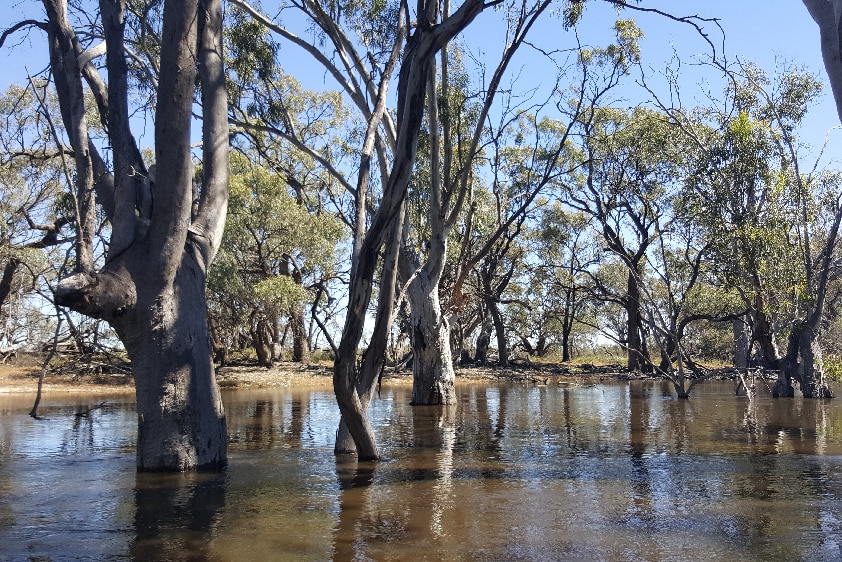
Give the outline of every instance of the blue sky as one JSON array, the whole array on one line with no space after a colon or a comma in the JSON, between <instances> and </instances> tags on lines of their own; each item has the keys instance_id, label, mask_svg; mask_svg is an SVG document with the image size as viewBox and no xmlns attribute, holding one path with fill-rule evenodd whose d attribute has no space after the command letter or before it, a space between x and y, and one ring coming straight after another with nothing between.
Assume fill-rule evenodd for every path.
<instances>
[{"instance_id":1,"label":"blue sky","mask_svg":"<svg viewBox=\"0 0 842 562\"><path fill-rule=\"evenodd\" d=\"M686 0L657 0L644 2L648 6L654 6L678 15L695 15L718 18L725 32L724 40L716 26L707 24L711 39L729 60L740 59L753 62L768 71L774 71L776 58L784 58L805 66L825 77L819 49L818 29L799 0L708 0L701 2ZM633 17L646 34L642 44L644 63L655 71L671 60L674 48L684 61L708 54L711 48L689 26L667 20L659 16L630 11L621 17ZM19 34L11 39L0 53L0 86L5 90L11 82L25 82L27 71L34 73L44 68L47 60L38 32L33 32L31 41ZM802 131L802 140L816 147L822 143L828 130L840 124L828 87L826 95L816 102ZM611 23L616 16L614 10L600 2L592 1L586 11L579 31L583 42L597 45L605 43ZM0 28L6 28L26 17L43 19L43 4L34 0L8 0L10 9L0 12ZM489 56L493 56L496 36L495 20L499 20L499 12L482 13L473 25L470 40L487 41L488 47L481 45L478 49L488 49ZM286 61L302 60L302 64L289 66L290 71L300 76L306 87L317 88L324 83L324 72L309 70L313 67L305 57L298 57L291 47L286 47ZM561 30L556 20L548 20L536 40L548 44L564 44L571 36ZM683 77L685 91L692 92L703 78L691 65L685 65ZM832 133L831 155L839 154L834 160L842 160L842 132ZM277 4L271 0L263 0L263 5L268 9ZM712 91L720 87L712 83Z\"/></svg>"}]
</instances>

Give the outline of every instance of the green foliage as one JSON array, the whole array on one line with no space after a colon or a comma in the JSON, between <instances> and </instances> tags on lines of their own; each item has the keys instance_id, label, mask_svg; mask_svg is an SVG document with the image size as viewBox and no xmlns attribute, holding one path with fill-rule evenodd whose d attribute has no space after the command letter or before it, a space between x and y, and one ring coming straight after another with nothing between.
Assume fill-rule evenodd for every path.
<instances>
[{"instance_id":1,"label":"green foliage","mask_svg":"<svg viewBox=\"0 0 842 562\"><path fill-rule=\"evenodd\" d=\"M566 0L563 8L562 9L562 18L564 29L567 30L577 25L582 16L585 4L585 0Z\"/></svg>"},{"instance_id":2,"label":"green foliage","mask_svg":"<svg viewBox=\"0 0 842 562\"><path fill-rule=\"evenodd\" d=\"M267 81L271 79L276 69L275 61L279 46L272 40L268 30L262 25L236 7L232 7L225 30L228 49L227 66L245 80L254 77L260 80Z\"/></svg>"},{"instance_id":3,"label":"green foliage","mask_svg":"<svg viewBox=\"0 0 842 562\"><path fill-rule=\"evenodd\" d=\"M581 49L579 53L580 62L584 65L594 65L604 69L613 68L622 73L629 73L632 66L639 64L641 59L641 53L638 41L643 37L643 32L632 19L627 20L617 20L614 27L616 42L604 48Z\"/></svg>"},{"instance_id":4,"label":"green foliage","mask_svg":"<svg viewBox=\"0 0 842 562\"><path fill-rule=\"evenodd\" d=\"M786 72L775 81L752 66L746 66L741 80L736 80L730 92L739 111L734 115L719 113L709 114L711 129L696 124L697 135L707 143L707 149L699 152L681 201L683 211L697 223L708 245L716 279L724 286L740 291L750 307L756 305L756 295L763 295L764 311L791 318L811 298L807 287L801 246L797 239L805 229L813 230L824 213L818 211L822 181L833 183L830 174L818 174L810 178L796 177L792 161L795 154L786 147L795 145L794 130L805 114L809 103L820 90L820 85L810 73Z\"/></svg>"},{"instance_id":5,"label":"green foliage","mask_svg":"<svg viewBox=\"0 0 842 562\"><path fill-rule=\"evenodd\" d=\"M823 358L824 374L829 381L838 383L842 383L842 356L838 355L828 355Z\"/></svg>"},{"instance_id":6,"label":"green foliage","mask_svg":"<svg viewBox=\"0 0 842 562\"><path fill-rule=\"evenodd\" d=\"M308 298L308 294L305 288L298 284L289 276L275 276L259 281L253 288L253 293L256 299L261 302L272 305L281 310L288 309L304 301Z\"/></svg>"},{"instance_id":7,"label":"green foliage","mask_svg":"<svg viewBox=\"0 0 842 562\"><path fill-rule=\"evenodd\" d=\"M214 311L220 317L227 317L229 322L247 324L254 311L259 310L261 316L278 317L286 315L292 307L299 306L312 298L306 284L316 279L333 276L336 265L336 246L345 231L342 225L332 214L311 212L299 202L287 183L275 173L248 160L244 155L234 152L231 158L231 170L229 212L220 253L209 273L208 285Z\"/></svg>"}]
</instances>

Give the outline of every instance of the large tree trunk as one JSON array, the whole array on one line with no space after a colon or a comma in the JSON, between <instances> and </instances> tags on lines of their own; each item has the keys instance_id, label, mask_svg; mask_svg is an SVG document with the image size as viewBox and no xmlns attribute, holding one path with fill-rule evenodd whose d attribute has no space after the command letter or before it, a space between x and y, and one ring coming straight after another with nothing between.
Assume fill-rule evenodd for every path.
<instances>
[{"instance_id":1,"label":"large tree trunk","mask_svg":"<svg viewBox=\"0 0 842 562\"><path fill-rule=\"evenodd\" d=\"M146 270L143 252L131 251L126 256L109 264L104 271L92 275L78 274L62 281L56 292L56 302L93 317L104 318L113 326L126 347L132 366L137 398L138 428L137 465L139 471L214 469L223 468L227 462L226 422L213 368L204 286L204 269L194 258L196 252L184 252L181 266L173 282L157 289L145 275Z\"/></svg>"},{"instance_id":2,"label":"large tree trunk","mask_svg":"<svg viewBox=\"0 0 842 562\"><path fill-rule=\"evenodd\" d=\"M809 326L805 325L803 330L800 330L798 341L799 354L801 359L798 366L798 375L801 385L802 393L805 398L832 398L833 394L824 376L822 352L816 331Z\"/></svg>"},{"instance_id":3,"label":"large tree trunk","mask_svg":"<svg viewBox=\"0 0 842 562\"><path fill-rule=\"evenodd\" d=\"M422 269L412 282L408 290L409 301L411 306L410 319L411 326L410 339L413 355L413 405L442 405L455 403L456 399L454 386L455 376L453 368L450 345L450 324L442 313L438 292L438 284L433 281L425 269Z\"/></svg>"},{"instance_id":4,"label":"large tree trunk","mask_svg":"<svg viewBox=\"0 0 842 562\"><path fill-rule=\"evenodd\" d=\"M794 397L793 379L798 381L804 398L833 398L833 393L824 376L822 354L816 331L807 321L793 327L788 339L787 355L779 361L778 378L773 388L773 397Z\"/></svg>"},{"instance_id":5,"label":"large tree trunk","mask_svg":"<svg viewBox=\"0 0 842 562\"><path fill-rule=\"evenodd\" d=\"M220 0L167 0L164 6L155 125L156 175L147 170L130 129L127 77L123 39L125 13L120 3L101 2L102 25L107 45L108 86L90 61L79 67L81 47L67 16L67 4L62 0L43 0L49 21L51 67L62 113L76 159L76 201L80 210L77 227L77 261L75 274L59 282L55 302L86 315L108 321L115 328L131 359L137 394L138 424L137 467L143 471L221 468L227 463L226 421L214 375L205 296L206 273L220 245L228 202L228 135L225 78L222 62L222 13ZM113 155L114 171L110 173L95 146L88 141L83 75L94 95L101 122L106 123ZM111 239L105 266L98 272L94 270L93 246L94 192L111 224ZM200 190L194 190L191 128L197 79L201 87L203 164Z\"/></svg>"},{"instance_id":6,"label":"large tree trunk","mask_svg":"<svg viewBox=\"0 0 842 562\"><path fill-rule=\"evenodd\" d=\"M226 421L218 388L214 376L202 270L189 254L186 254L173 285L157 294L144 295L140 290L134 318L123 327L124 341L131 360L137 395L138 432L137 465L141 471L204 469L217 469L225 466L227 457Z\"/></svg>"}]
</instances>

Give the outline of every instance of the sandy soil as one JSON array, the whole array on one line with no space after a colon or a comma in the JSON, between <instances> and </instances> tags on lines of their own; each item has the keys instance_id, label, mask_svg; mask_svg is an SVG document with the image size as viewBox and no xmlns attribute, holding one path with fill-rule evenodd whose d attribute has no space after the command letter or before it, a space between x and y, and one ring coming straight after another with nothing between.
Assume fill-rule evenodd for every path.
<instances>
[{"instance_id":1,"label":"sandy soil","mask_svg":"<svg viewBox=\"0 0 842 562\"><path fill-rule=\"evenodd\" d=\"M614 380L628 377L615 367L545 365L516 367L506 369L475 367L457 369L457 381L490 382L505 381L538 384L565 384L582 385L595 384L603 380ZM306 388L332 388L332 371L330 365L314 365L304 366L293 363L280 363L269 370L249 365L236 365L217 368L217 381L222 389L287 387ZM135 392L131 376L124 374L75 375L47 372L43 388L44 393L65 392L95 393ZM0 365L0 393L36 393L40 368L35 365ZM396 372L388 368L383 375L383 384L392 385L411 384L412 379L410 371Z\"/></svg>"}]
</instances>

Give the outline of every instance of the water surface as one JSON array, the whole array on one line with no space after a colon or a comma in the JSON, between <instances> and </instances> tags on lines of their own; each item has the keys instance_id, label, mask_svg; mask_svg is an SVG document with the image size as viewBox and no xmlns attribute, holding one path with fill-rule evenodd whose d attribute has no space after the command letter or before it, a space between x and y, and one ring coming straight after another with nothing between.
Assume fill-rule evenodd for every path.
<instances>
[{"instance_id":1,"label":"water surface","mask_svg":"<svg viewBox=\"0 0 842 562\"><path fill-rule=\"evenodd\" d=\"M133 401L121 396L89 399L66 397L45 404L46 421L27 417L31 400L0 395L0 559L388 560L833 560L842 557L842 401L772 400L765 391L754 403L734 395L733 383L706 383L696 388L690 401L678 401L661 382L638 382L592 386L459 386L459 405L446 409L409 406L410 389L385 389L370 411L386 461L375 464L337 461L331 452L338 416L331 392L286 390L238 391L224 394L230 437L230 466L223 474L159 475L135 474L136 419Z\"/></svg>"}]
</instances>

